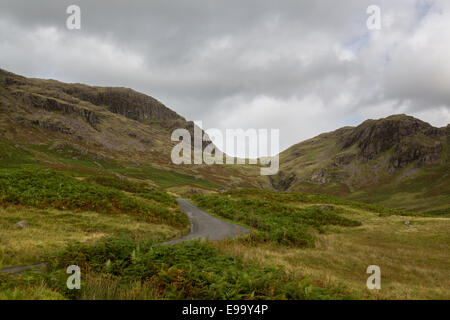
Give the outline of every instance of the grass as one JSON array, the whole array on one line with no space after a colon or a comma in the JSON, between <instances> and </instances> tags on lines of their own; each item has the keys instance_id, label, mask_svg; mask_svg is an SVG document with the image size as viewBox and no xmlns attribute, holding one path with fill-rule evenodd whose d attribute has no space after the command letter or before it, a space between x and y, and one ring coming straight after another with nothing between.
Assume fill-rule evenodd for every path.
<instances>
[{"instance_id":1,"label":"grass","mask_svg":"<svg viewBox=\"0 0 450 320\"><path fill-rule=\"evenodd\" d=\"M53 259L48 276L36 275L27 283L22 280L0 281L0 288L9 289L13 286L30 291L30 287L37 286L50 289L54 294L73 299L246 299L344 299L352 297L352 292L337 284L325 283L314 283L310 279L293 274L288 274L281 268L245 260L226 253L210 244L195 241L173 245L158 245L150 241L138 242L126 237L103 239L92 245L73 243ZM80 266L83 274L81 290L75 292L64 289L66 276L61 270L72 263Z\"/></svg>"},{"instance_id":2,"label":"grass","mask_svg":"<svg viewBox=\"0 0 450 320\"><path fill-rule=\"evenodd\" d=\"M14 145L1 139L0 140L0 168L12 168L14 167L19 168L26 164L32 164L32 157L31 153L26 150L18 145Z\"/></svg>"},{"instance_id":3,"label":"grass","mask_svg":"<svg viewBox=\"0 0 450 320\"><path fill-rule=\"evenodd\" d=\"M68 144L61 143L55 146L51 146L47 144L35 145L28 145L27 147L31 152L34 151L44 155L45 157L66 165L74 165L90 169L114 169L122 167L114 160L97 156L97 155L90 153L86 151L76 149L72 146Z\"/></svg>"},{"instance_id":4,"label":"grass","mask_svg":"<svg viewBox=\"0 0 450 320\"><path fill-rule=\"evenodd\" d=\"M113 215L87 211L77 212L68 210L64 211L53 209L40 209L20 207L0 208L0 268L4 267L33 264L46 261L49 255L63 249L69 241L78 241L84 243L93 243L101 238L120 235L126 235L136 240L150 239L156 241L161 241L180 236L182 232L170 226L158 224L151 224L135 215L117 214ZM28 222L29 228L23 229L14 227L14 224L23 220Z\"/></svg>"},{"instance_id":5,"label":"grass","mask_svg":"<svg viewBox=\"0 0 450 320\"><path fill-rule=\"evenodd\" d=\"M200 207L211 213L230 220L242 223L257 231L251 234L249 238L242 241L261 242L269 242L282 245L304 247L314 247L315 241L315 237L311 230L312 228L317 232L323 232L326 225L359 226L361 222L339 216L334 212L323 210L319 207L299 208L278 202L252 199L231 199L226 196L214 195L201 195L197 194L192 196L192 200Z\"/></svg>"},{"instance_id":6,"label":"grass","mask_svg":"<svg viewBox=\"0 0 450 320\"><path fill-rule=\"evenodd\" d=\"M166 192L161 190L150 190L152 191L148 191L139 193L139 196L145 199L151 200L164 205L172 207L177 207L177 203L174 197L170 195Z\"/></svg>"},{"instance_id":7,"label":"grass","mask_svg":"<svg viewBox=\"0 0 450 320\"><path fill-rule=\"evenodd\" d=\"M274 192L252 189L234 190L221 194L211 193L218 185L195 176L144 166L126 167L113 161L99 159L66 146L51 150L46 146L29 149L0 142L0 259L0 267L29 264L45 261L51 262L49 271L42 274L27 273L16 278L0 277L0 299L343 299L347 298L370 299L449 299L450 278L448 256L450 241L448 211L445 205L445 169L438 175L432 171L418 187L418 177L401 186L406 194L398 203L413 201L413 208L424 199L410 196L415 192L420 195L431 179L436 179L439 191L431 188L428 192L441 197L429 209L424 201L421 213L409 212L407 205L399 210L386 208L376 204L393 198L383 198L391 189L372 194L371 204L326 195L289 192ZM157 243L180 235L187 230L188 219L178 208L175 198L164 190L182 190L201 189L203 194L191 195L194 202L212 214L253 229L252 236L212 243L192 242L166 246ZM76 293L65 290L65 266L78 263L82 268L82 290ZM367 265L380 265L382 274L382 290L373 292L365 288ZM14 228L14 223L25 219L31 226L26 229ZM49 165L56 170L42 169Z\"/></svg>"},{"instance_id":8,"label":"grass","mask_svg":"<svg viewBox=\"0 0 450 320\"><path fill-rule=\"evenodd\" d=\"M153 189L149 185L144 182L137 182L110 176L90 176L84 181L95 183L106 187L110 187L115 189L133 193L149 192Z\"/></svg>"},{"instance_id":9,"label":"grass","mask_svg":"<svg viewBox=\"0 0 450 320\"><path fill-rule=\"evenodd\" d=\"M72 145L69 143L58 142L53 144L23 145L15 145L10 142L0 139L0 168L23 168L25 165L31 169L37 169L48 168L64 172L70 175L85 177L91 181L104 186L113 187L119 187L118 189L135 193L138 192L137 188L144 188L149 186L149 184L155 184L161 189L165 189L178 186L191 185L209 189L217 189L220 185L200 177L165 169L159 169L146 165L132 166L126 165L116 160L98 155L88 151L79 146ZM129 178L140 181L133 184L130 180L128 186L122 180L121 185L117 185L117 173L124 175L124 178Z\"/></svg>"},{"instance_id":10,"label":"grass","mask_svg":"<svg viewBox=\"0 0 450 320\"><path fill-rule=\"evenodd\" d=\"M268 264L284 266L286 271L305 275L310 278L322 281L340 282L353 291L359 299L450 299L450 262L448 254L450 250L450 219L437 217L389 215L365 209L353 204L336 204L332 202L339 215L345 218L362 222L361 226L349 228L341 225L326 225L323 233L315 234L315 247L280 246L262 242L255 242L250 246L246 242L238 240L220 242L215 244L218 248L241 258ZM293 197L288 193L274 193L268 196L267 192L249 193L247 189L222 195L226 199L254 198L266 199L270 197L272 202L287 203L286 198ZM366 268L373 264L380 266L382 277L382 290L368 291L365 284L367 279ZM307 201L293 201L289 204L305 209L317 207L320 199L313 196ZM320 204L326 204L325 200ZM407 219L409 224L405 225Z\"/></svg>"},{"instance_id":11,"label":"grass","mask_svg":"<svg viewBox=\"0 0 450 320\"><path fill-rule=\"evenodd\" d=\"M422 169L422 171L414 172L409 177L397 182L395 180L390 183L360 191L348 196L349 200L350 199L372 203L387 207L398 208L402 210L410 210L431 215L441 215L450 216L450 209L449 205L450 201L450 166L445 164Z\"/></svg>"},{"instance_id":12,"label":"grass","mask_svg":"<svg viewBox=\"0 0 450 320\"><path fill-rule=\"evenodd\" d=\"M311 194L296 192L275 192L257 189L243 189L241 190L230 190L225 194L235 198L262 199L271 202L277 202L293 204L303 203L314 204L321 204L344 205L350 206L368 211L385 215L390 215L394 214L397 215L414 216L419 214L415 212L393 209L375 204L355 201L324 194Z\"/></svg>"},{"instance_id":13,"label":"grass","mask_svg":"<svg viewBox=\"0 0 450 320\"><path fill-rule=\"evenodd\" d=\"M261 245L250 248L239 242L217 244L226 248L227 252L250 259L256 259L264 263L270 263L284 266L289 271L298 272L318 279L341 282L354 291L359 299L450 299L449 267L448 256L450 239L448 230L450 225L448 220L442 221L437 218L414 218L413 227L408 228L403 224L404 218L382 218L374 216L364 222L364 226L357 230L340 228L331 234L319 234L317 245L315 249L279 248L275 249L269 246ZM381 290L372 292L366 289L365 284L367 278L366 269L372 263L381 267Z\"/></svg>"},{"instance_id":14,"label":"grass","mask_svg":"<svg viewBox=\"0 0 450 320\"><path fill-rule=\"evenodd\" d=\"M38 276L32 276L20 277L13 279L7 277L3 275L0 275L0 300L68 300L63 295L59 293L47 286L45 282Z\"/></svg>"},{"instance_id":15,"label":"grass","mask_svg":"<svg viewBox=\"0 0 450 320\"><path fill-rule=\"evenodd\" d=\"M147 166L142 166L138 167L131 167L123 169L116 171L123 174L140 179L148 179L153 181L157 184L162 188L168 188L180 185L196 185L200 187L209 188L216 188L219 186L212 182L193 176L180 173L173 171L163 170L154 168Z\"/></svg>"},{"instance_id":16,"label":"grass","mask_svg":"<svg viewBox=\"0 0 450 320\"><path fill-rule=\"evenodd\" d=\"M140 183L114 178L99 176L86 179L77 179L67 174L51 170L11 168L13 169L0 169L0 267L37 263L45 259L45 255L61 249L69 241L80 241L84 243L91 243L103 237L125 234L137 240L148 239L160 241L180 236L186 232L189 226L188 217L178 209L174 198L162 190L154 190ZM15 228L14 224L22 220L28 221L30 227L25 229Z\"/></svg>"},{"instance_id":17,"label":"grass","mask_svg":"<svg viewBox=\"0 0 450 320\"><path fill-rule=\"evenodd\" d=\"M115 189L94 184L79 180L62 173L49 170L8 170L0 172L0 203L6 204L32 206L31 207L64 209L84 211L92 211L104 213L122 213L138 215L153 223L164 223L181 228L185 227L188 223L186 216L178 211L172 211L163 206L142 201Z\"/></svg>"}]
</instances>

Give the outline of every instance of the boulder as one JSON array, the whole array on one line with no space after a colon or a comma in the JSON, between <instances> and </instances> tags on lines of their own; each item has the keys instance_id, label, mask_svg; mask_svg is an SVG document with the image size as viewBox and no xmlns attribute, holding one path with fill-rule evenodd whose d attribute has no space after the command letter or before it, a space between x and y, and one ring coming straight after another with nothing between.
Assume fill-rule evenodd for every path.
<instances>
[{"instance_id":1,"label":"boulder","mask_svg":"<svg viewBox=\"0 0 450 320\"><path fill-rule=\"evenodd\" d=\"M28 228L29 226L28 222L24 220L21 221L13 225L16 226L14 227L25 229L23 228Z\"/></svg>"}]
</instances>

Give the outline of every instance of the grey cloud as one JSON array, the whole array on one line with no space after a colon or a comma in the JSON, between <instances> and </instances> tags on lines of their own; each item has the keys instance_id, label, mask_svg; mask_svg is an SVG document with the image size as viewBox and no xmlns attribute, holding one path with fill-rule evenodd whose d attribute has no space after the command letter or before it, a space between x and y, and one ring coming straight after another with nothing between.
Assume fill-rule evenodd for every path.
<instances>
[{"instance_id":1,"label":"grey cloud","mask_svg":"<svg viewBox=\"0 0 450 320\"><path fill-rule=\"evenodd\" d=\"M202 0L102 1L80 0L42 1L0 0L0 65L10 71L38 77L51 77L70 82L82 82L99 85L117 85L130 87L154 96L187 118L204 121L207 126L221 128L232 125L245 127L264 126L279 127L282 132L282 146L286 147L323 131L357 123L369 117L384 116L401 111L419 115L436 125L445 125L450 119L450 99L446 85L449 79L450 47L433 34L437 30L449 37L450 21L449 5L443 0L425 0L394 2L386 0L312 1L288 0L206 1ZM369 4L379 4L384 18L390 18L392 24L372 33L366 29L366 9ZM82 31L65 30L66 9L69 4L79 4L82 10ZM426 41L425 45L411 53L415 41ZM259 102L266 102L265 107L254 106Z\"/></svg>"}]
</instances>

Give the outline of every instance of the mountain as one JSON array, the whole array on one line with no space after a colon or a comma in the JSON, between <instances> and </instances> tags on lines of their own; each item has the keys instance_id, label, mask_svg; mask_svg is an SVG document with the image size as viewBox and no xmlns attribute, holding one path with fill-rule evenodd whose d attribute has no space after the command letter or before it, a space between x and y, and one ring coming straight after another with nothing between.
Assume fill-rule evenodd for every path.
<instances>
[{"instance_id":1,"label":"mountain","mask_svg":"<svg viewBox=\"0 0 450 320\"><path fill-rule=\"evenodd\" d=\"M181 187L208 189L247 187L283 191L297 191L309 193L324 193L355 200L376 203L398 209L441 212L447 212L450 207L450 170L449 161L450 127L436 128L425 122L406 115L396 115L377 120L368 120L356 127L345 127L296 144L280 154L280 170L276 176L261 176L259 167L254 165L174 165L170 158L171 149L177 142L171 142L172 130L185 127L192 133L195 125L150 96L126 88L89 86L81 84L68 84L53 80L30 79L0 69L0 166L21 165L37 165L70 172L80 175L86 168L100 170L100 174L145 180L160 187L177 187L174 192L179 192Z\"/></svg>"},{"instance_id":2,"label":"mountain","mask_svg":"<svg viewBox=\"0 0 450 320\"><path fill-rule=\"evenodd\" d=\"M193 140L194 123L187 120L154 98L127 88L113 87L99 87L80 84L68 84L53 80L33 79L23 77L0 69L0 144L4 148L0 153L0 160L6 160L21 152L26 153L17 162L29 158L31 162L38 162L48 166L72 170L74 166L84 166L83 159L87 160L100 170L108 167L101 162L117 162L118 168L138 166L164 170L158 174L169 176L174 172L186 174L191 178L182 179L186 184L197 179L208 180L219 186L235 181L244 181L244 186L255 186L260 184L252 183L253 179L248 179L248 171L257 176L257 168L243 169L239 167L221 167L202 165L189 165L179 166L172 164L170 157L172 147L178 143L171 141L171 135L174 129L184 128L190 131ZM206 141L204 146L210 142Z\"/></svg>"},{"instance_id":3,"label":"mountain","mask_svg":"<svg viewBox=\"0 0 450 320\"><path fill-rule=\"evenodd\" d=\"M373 202L400 209L410 209L428 211L448 208L450 203L450 168L449 161L450 127L436 128L425 122L407 115L394 115L383 119L368 120L356 127L345 127L332 132L322 134L312 139L296 144L280 154L280 172L271 178L272 185L276 190L325 193L357 200Z\"/></svg>"},{"instance_id":4,"label":"mountain","mask_svg":"<svg viewBox=\"0 0 450 320\"><path fill-rule=\"evenodd\" d=\"M128 152L144 152L153 156L165 149L170 140L168 133L172 127L188 128L193 126L192 122L188 122L182 117L153 98L126 88L110 88L92 87L80 84L67 84L52 80L29 79L0 70L0 104L2 115L1 122L2 136L10 140L35 143L61 139L65 142L75 145L81 145L91 151L100 155L116 155L129 156Z\"/></svg>"}]
</instances>

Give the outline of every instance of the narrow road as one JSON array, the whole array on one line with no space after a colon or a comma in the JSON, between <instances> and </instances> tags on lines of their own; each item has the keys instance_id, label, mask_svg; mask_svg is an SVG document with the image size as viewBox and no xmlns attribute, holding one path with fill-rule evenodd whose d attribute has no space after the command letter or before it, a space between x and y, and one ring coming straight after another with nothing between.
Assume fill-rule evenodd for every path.
<instances>
[{"instance_id":1,"label":"narrow road","mask_svg":"<svg viewBox=\"0 0 450 320\"><path fill-rule=\"evenodd\" d=\"M184 241L195 239L220 240L232 238L250 233L250 230L238 225L227 222L210 215L192 204L188 200L179 198L177 199L180 209L187 214L191 223L191 230L189 234L181 238L172 240L164 243L165 244L172 244ZM6 273L13 275L32 270L44 270L47 264L43 263L34 265L15 267L0 269L0 273Z\"/></svg>"},{"instance_id":2,"label":"narrow road","mask_svg":"<svg viewBox=\"0 0 450 320\"><path fill-rule=\"evenodd\" d=\"M13 267L5 268L0 270L0 273L6 273L11 275L15 275L23 272L30 271L38 271L43 270L46 268L46 264L45 263L41 263L39 264L24 266Z\"/></svg>"},{"instance_id":3,"label":"narrow road","mask_svg":"<svg viewBox=\"0 0 450 320\"><path fill-rule=\"evenodd\" d=\"M250 233L249 230L241 226L224 221L209 214L195 206L187 200L179 198L177 200L180 208L186 213L190 220L191 224L191 232L187 235L181 238L165 242L165 244L172 244L193 239L198 239L219 240L231 238Z\"/></svg>"}]
</instances>

